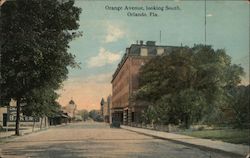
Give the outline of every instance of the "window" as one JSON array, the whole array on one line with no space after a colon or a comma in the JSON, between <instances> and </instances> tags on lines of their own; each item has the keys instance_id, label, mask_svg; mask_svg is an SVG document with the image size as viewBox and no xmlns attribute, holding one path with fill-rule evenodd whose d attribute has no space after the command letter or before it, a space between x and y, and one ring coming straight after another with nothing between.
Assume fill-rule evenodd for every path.
<instances>
[{"instance_id":1,"label":"window","mask_svg":"<svg viewBox=\"0 0 250 158\"><path fill-rule=\"evenodd\" d=\"M164 53L164 49L162 48L157 48L157 55L162 55Z\"/></svg>"},{"instance_id":2,"label":"window","mask_svg":"<svg viewBox=\"0 0 250 158\"><path fill-rule=\"evenodd\" d=\"M148 52L147 48L141 48L141 50L140 55L143 56L148 56Z\"/></svg>"}]
</instances>

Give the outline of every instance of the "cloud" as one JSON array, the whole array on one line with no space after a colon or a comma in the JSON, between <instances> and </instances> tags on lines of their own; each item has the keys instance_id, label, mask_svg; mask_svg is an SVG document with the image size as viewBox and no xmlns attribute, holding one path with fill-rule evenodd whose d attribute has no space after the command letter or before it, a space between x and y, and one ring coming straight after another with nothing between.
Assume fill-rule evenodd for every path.
<instances>
[{"instance_id":1,"label":"cloud","mask_svg":"<svg viewBox=\"0 0 250 158\"><path fill-rule=\"evenodd\" d=\"M210 17L214 16L212 15L214 14L208 14L205 16Z\"/></svg>"},{"instance_id":2,"label":"cloud","mask_svg":"<svg viewBox=\"0 0 250 158\"><path fill-rule=\"evenodd\" d=\"M117 26L111 25L113 24L108 24L107 30L107 34L105 38L105 43L108 43L117 41L117 40L122 38L123 36L124 38L125 32L122 30Z\"/></svg>"},{"instance_id":3,"label":"cloud","mask_svg":"<svg viewBox=\"0 0 250 158\"><path fill-rule=\"evenodd\" d=\"M87 62L88 67L99 67L109 64L111 64L119 60L120 60L121 56L120 53L122 52L114 53L113 53L109 51L104 48L100 48L98 55L90 58Z\"/></svg>"},{"instance_id":4,"label":"cloud","mask_svg":"<svg viewBox=\"0 0 250 158\"><path fill-rule=\"evenodd\" d=\"M110 83L111 82L113 73L102 73L104 74L93 75L86 78L86 81L93 81L94 79L95 83L101 83L99 84L106 83Z\"/></svg>"},{"instance_id":5,"label":"cloud","mask_svg":"<svg viewBox=\"0 0 250 158\"><path fill-rule=\"evenodd\" d=\"M81 77L71 77L63 83L65 84L63 85L76 85L76 86L81 84L84 83L88 83L92 82L101 84L104 83L110 83L112 78L113 72L106 72L108 73L104 73L92 75L85 77L87 76Z\"/></svg>"}]
</instances>

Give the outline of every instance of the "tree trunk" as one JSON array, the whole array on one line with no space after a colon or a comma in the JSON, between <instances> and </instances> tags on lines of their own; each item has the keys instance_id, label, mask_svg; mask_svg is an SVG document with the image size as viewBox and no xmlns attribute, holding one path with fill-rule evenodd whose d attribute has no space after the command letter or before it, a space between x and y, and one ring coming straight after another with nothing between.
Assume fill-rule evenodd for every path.
<instances>
[{"instance_id":1,"label":"tree trunk","mask_svg":"<svg viewBox=\"0 0 250 158\"><path fill-rule=\"evenodd\" d=\"M47 117L45 115L45 128L47 128Z\"/></svg>"},{"instance_id":2,"label":"tree trunk","mask_svg":"<svg viewBox=\"0 0 250 158\"><path fill-rule=\"evenodd\" d=\"M41 117L40 130L42 129L43 117Z\"/></svg>"},{"instance_id":3,"label":"tree trunk","mask_svg":"<svg viewBox=\"0 0 250 158\"><path fill-rule=\"evenodd\" d=\"M33 117L33 123L32 132L34 132L35 124L35 117Z\"/></svg>"},{"instance_id":4,"label":"tree trunk","mask_svg":"<svg viewBox=\"0 0 250 158\"><path fill-rule=\"evenodd\" d=\"M189 129L191 124L189 115L187 113L185 116L185 128L188 129Z\"/></svg>"},{"instance_id":5,"label":"tree trunk","mask_svg":"<svg viewBox=\"0 0 250 158\"><path fill-rule=\"evenodd\" d=\"M17 98L16 111L16 124L15 131L15 135L19 136L20 134L19 128L20 124L20 107L21 109L20 104L21 99L19 98Z\"/></svg>"}]
</instances>

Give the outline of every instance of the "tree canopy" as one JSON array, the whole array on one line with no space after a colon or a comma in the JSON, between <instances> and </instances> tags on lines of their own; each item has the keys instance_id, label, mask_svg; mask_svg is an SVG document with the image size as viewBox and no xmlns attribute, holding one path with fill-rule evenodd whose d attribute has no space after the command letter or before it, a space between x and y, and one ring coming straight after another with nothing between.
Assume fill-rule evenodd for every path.
<instances>
[{"instance_id":1,"label":"tree canopy","mask_svg":"<svg viewBox=\"0 0 250 158\"><path fill-rule=\"evenodd\" d=\"M244 86L245 85L242 85L232 88L229 93L230 98L229 100L231 104L227 104L229 105L225 107L225 109L227 112L225 116L224 117L231 122L228 123L232 123L235 127L243 128L250 127L250 114L249 116L250 108L250 102L249 104L250 99L249 94L250 96L250 85Z\"/></svg>"},{"instance_id":2,"label":"tree canopy","mask_svg":"<svg viewBox=\"0 0 250 158\"><path fill-rule=\"evenodd\" d=\"M59 95L52 90L47 87L43 87L45 88L35 89L31 90L33 91L28 92L24 99L22 101L24 105L22 108L22 111L25 115L30 116L37 117L52 116L56 113L60 111L61 105L55 100L58 99Z\"/></svg>"},{"instance_id":3,"label":"tree canopy","mask_svg":"<svg viewBox=\"0 0 250 158\"><path fill-rule=\"evenodd\" d=\"M1 9L2 13L1 19L2 23L2 30L0 34L2 40L1 43L1 75L0 79L1 91L1 98L12 98L17 100L17 109L20 109L20 102L28 96L31 98L34 90L38 92L42 92L39 89L46 87L52 91L58 89L63 81L67 78L68 70L68 66L74 67L78 66L72 53L68 52L69 42L80 35L80 32L76 32L79 26L78 22L81 9L74 6L74 1L70 0L64 3L54 0L19 0L17 1L9 1L4 4ZM17 116L17 125L19 120ZM20 115L18 111L16 115Z\"/></svg>"},{"instance_id":4,"label":"tree canopy","mask_svg":"<svg viewBox=\"0 0 250 158\"><path fill-rule=\"evenodd\" d=\"M103 121L103 119L101 115L99 110L91 110L89 113L89 117L95 121L99 121L97 122Z\"/></svg>"},{"instance_id":5,"label":"tree canopy","mask_svg":"<svg viewBox=\"0 0 250 158\"><path fill-rule=\"evenodd\" d=\"M89 116L89 112L87 110L83 109L84 110L80 110L78 113L82 118L85 122L87 120Z\"/></svg>"},{"instance_id":6,"label":"tree canopy","mask_svg":"<svg viewBox=\"0 0 250 158\"><path fill-rule=\"evenodd\" d=\"M176 124L184 124L188 126L193 122L208 120L212 119L212 113L218 110L218 108L227 104L227 90L238 85L241 81L240 78L244 73L243 68L238 65L232 64L230 56L227 55L224 49L215 50L210 46L196 45L192 48L186 47L175 49L171 52L154 58L147 63L141 68L139 76L139 89L135 94L134 101L138 103L143 102L148 105L149 109L145 110L143 115L145 120L156 122L163 124L167 124L171 123ZM150 119L146 118L150 115Z\"/></svg>"}]
</instances>

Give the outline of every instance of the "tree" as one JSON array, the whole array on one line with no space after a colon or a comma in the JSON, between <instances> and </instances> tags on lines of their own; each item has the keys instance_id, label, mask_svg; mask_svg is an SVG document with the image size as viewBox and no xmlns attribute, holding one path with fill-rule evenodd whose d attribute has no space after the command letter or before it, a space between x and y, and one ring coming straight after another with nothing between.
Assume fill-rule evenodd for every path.
<instances>
[{"instance_id":1,"label":"tree","mask_svg":"<svg viewBox=\"0 0 250 158\"><path fill-rule=\"evenodd\" d=\"M103 121L103 119L101 115L99 110L91 110L89 113L89 117L93 119L95 121Z\"/></svg>"},{"instance_id":2,"label":"tree","mask_svg":"<svg viewBox=\"0 0 250 158\"><path fill-rule=\"evenodd\" d=\"M250 114L249 116L250 108L249 99L250 85L246 86L242 85L234 88L229 92L230 94L230 104L228 104L227 108L231 111L231 115L229 117L231 118L229 118L236 127L243 128L249 128L250 124Z\"/></svg>"},{"instance_id":3,"label":"tree","mask_svg":"<svg viewBox=\"0 0 250 158\"><path fill-rule=\"evenodd\" d=\"M35 89L39 89L43 87L48 87L54 90L59 88L62 82L67 78L68 70L68 66L75 67L78 65L75 61L73 55L68 52L69 42L79 35L79 32L73 31L78 29L79 25L77 22L79 20L80 8L74 6L74 2L73 0L63 3L53 0L20 0L7 2L2 7L2 31L0 35L3 40L1 44L1 76L0 80L1 90L1 98L14 98L17 102L16 135L19 135L19 124L20 104L31 91Z\"/></svg>"},{"instance_id":4,"label":"tree","mask_svg":"<svg viewBox=\"0 0 250 158\"><path fill-rule=\"evenodd\" d=\"M86 110L84 109L79 111L79 116L80 114L82 118L85 122L87 120L89 116L89 112Z\"/></svg>"},{"instance_id":5,"label":"tree","mask_svg":"<svg viewBox=\"0 0 250 158\"><path fill-rule=\"evenodd\" d=\"M60 107L58 103L54 100L58 99L59 95L52 90L47 87L43 87L45 88L35 89L34 89L27 93L23 100L23 102L25 105L22 110L26 115L31 116L35 116L40 117L45 116L49 116L54 113L54 111L58 109Z\"/></svg>"},{"instance_id":6,"label":"tree","mask_svg":"<svg viewBox=\"0 0 250 158\"><path fill-rule=\"evenodd\" d=\"M42 121L45 116L50 117L60 111L60 104L55 100L58 99L59 95L55 93L52 89L49 89L49 87L43 87L45 88L35 89L31 90L33 91L28 92L26 96L24 97L23 102L24 106L22 108L22 113L28 116L32 116L34 118L42 118ZM42 126L42 122L41 120L41 124ZM34 122L35 124L35 119ZM34 123L33 126L34 128Z\"/></svg>"},{"instance_id":7,"label":"tree","mask_svg":"<svg viewBox=\"0 0 250 158\"><path fill-rule=\"evenodd\" d=\"M174 49L169 53L162 56L155 57L141 68L139 76L139 88L134 97L136 102L147 101L150 106L150 110L144 110L144 117L150 114L145 115L146 111L155 113L149 116L154 116L153 120L159 123L166 124L172 123L177 124L181 123L188 127L192 123L203 120L207 121L213 119L211 113L228 104L227 89L237 86L240 82L240 78L243 74L243 70L240 66L231 64L231 59L223 49L214 50L211 46L195 45L193 48L185 47Z\"/></svg>"},{"instance_id":8,"label":"tree","mask_svg":"<svg viewBox=\"0 0 250 158\"><path fill-rule=\"evenodd\" d=\"M147 124L152 124L150 123L154 124L155 122L158 123L158 122L159 121L154 119L157 118L157 114L159 116L163 116L159 114L161 113L158 113L161 111L157 111L157 109L152 105L150 105L146 110L142 112L142 117L144 118L144 122Z\"/></svg>"}]
</instances>

